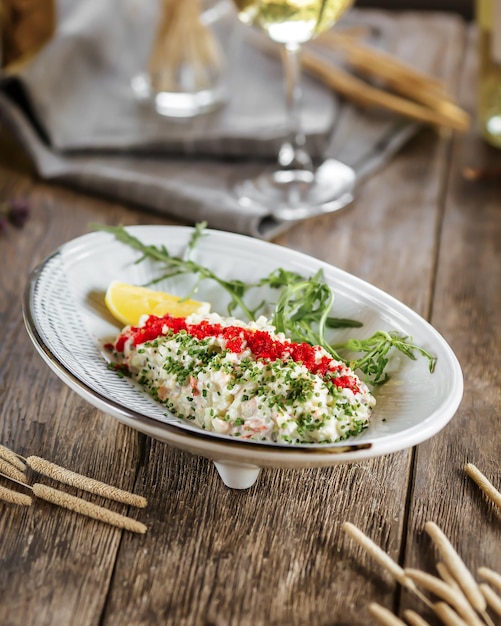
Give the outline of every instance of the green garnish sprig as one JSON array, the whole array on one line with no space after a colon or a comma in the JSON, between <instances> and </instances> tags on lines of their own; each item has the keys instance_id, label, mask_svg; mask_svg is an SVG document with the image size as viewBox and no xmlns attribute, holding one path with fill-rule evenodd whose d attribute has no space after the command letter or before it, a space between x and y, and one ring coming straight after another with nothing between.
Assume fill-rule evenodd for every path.
<instances>
[{"instance_id":1,"label":"green garnish sprig","mask_svg":"<svg viewBox=\"0 0 501 626\"><path fill-rule=\"evenodd\" d=\"M359 358L344 361L352 368L360 370L373 385L381 385L390 378L386 370L389 361L389 354L392 349L396 349L411 360L416 360L416 352L429 360L429 372L434 373L437 358L422 348L412 343L412 339L395 331L384 331L380 330L367 339L358 339L352 338L340 344L332 346L333 350L362 354Z\"/></svg>"},{"instance_id":2,"label":"green garnish sprig","mask_svg":"<svg viewBox=\"0 0 501 626\"><path fill-rule=\"evenodd\" d=\"M116 227L103 225L94 225L97 229L113 234L117 240L141 252L142 256L135 263L139 263L148 258L155 260L163 265L162 274L148 285L152 285L166 279L185 274L192 274L197 276L201 279L211 279L220 285L230 296L231 300L228 306L228 312L231 316L236 309L240 308L249 319L254 319L255 314L244 302L243 297L249 286L240 280L224 280L219 277L207 267L203 266L192 260L191 255L197 243L202 236L207 224L204 222L197 224L187 247L185 258L172 256L165 246L145 245L121 226ZM197 284L186 297L187 299L193 296L197 289Z\"/></svg>"},{"instance_id":3,"label":"green garnish sprig","mask_svg":"<svg viewBox=\"0 0 501 626\"><path fill-rule=\"evenodd\" d=\"M322 275L319 271L315 276L307 280L302 279L294 284L285 286L281 291L272 320L273 324L278 332L282 332L293 341L319 345L323 347L340 361L341 357L335 353L325 338L325 330L329 313L332 307L334 296L327 283L321 282Z\"/></svg>"},{"instance_id":4,"label":"green garnish sprig","mask_svg":"<svg viewBox=\"0 0 501 626\"><path fill-rule=\"evenodd\" d=\"M224 289L231 299L226 309L231 317L239 309L248 320L254 320L267 303L263 301L253 309L246 304L244 297L251 288L267 286L280 291L272 317L272 322L277 331L283 333L292 341L320 345L335 359L364 374L366 380L374 385L381 385L389 379L387 369L391 351L395 349L412 360L416 360L416 353L428 359L430 374L435 370L437 358L412 342L411 338L396 331L378 331L366 339L351 338L341 343L331 344L326 337L327 328L346 328L363 326L359 321L330 316L334 298L332 289L325 283L321 269L313 277L307 278L279 267L256 283L245 283L239 279L225 280L219 277L211 270L195 261L192 254L198 242L203 236L207 224L203 222L196 225L183 257L172 256L165 246L145 245L121 226L94 225L96 229L110 233L119 241L139 251L142 255L136 263L148 258L159 262L162 266L161 275L149 283L150 285L179 275L190 274L198 277L198 282L186 297L190 298L196 292L199 282L204 279L213 280Z\"/></svg>"},{"instance_id":5,"label":"green garnish sprig","mask_svg":"<svg viewBox=\"0 0 501 626\"><path fill-rule=\"evenodd\" d=\"M412 360L416 360L415 351L428 359L430 372L434 371L437 359L422 348L411 343L411 339L395 331L378 331L366 339L351 338L334 346L326 340L325 332L327 327L333 326L328 315L332 307L334 296L329 286L322 281L322 275L319 271L315 276L285 287L281 292L272 321L275 328L296 342L305 342L322 347L337 360L343 362L354 370L360 370L373 385L380 385L387 381L389 376L386 370L389 360L389 354L394 348ZM349 357L351 353L362 354L357 358ZM339 320L341 325L346 326L345 322L351 320ZM361 326L360 322L353 322L351 326Z\"/></svg>"}]
</instances>

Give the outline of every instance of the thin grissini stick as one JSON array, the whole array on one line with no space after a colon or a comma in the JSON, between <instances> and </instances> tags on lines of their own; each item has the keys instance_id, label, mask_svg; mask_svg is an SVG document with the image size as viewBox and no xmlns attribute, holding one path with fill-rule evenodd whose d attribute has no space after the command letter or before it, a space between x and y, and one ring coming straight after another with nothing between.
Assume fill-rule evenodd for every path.
<instances>
[{"instance_id":1,"label":"thin grissini stick","mask_svg":"<svg viewBox=\"0 0 501 626\"><path fill-rule=\"evenodd\" d=\"M34 495L40 499L75 512L99 521L133 532L143 534L147 531L147 527L142 523L82 499L69 494L35 482L32 488Z\"/></svg>"},{"instance_id":2,"label":"thin grissini stick","mask_svg":"<svg viewBox=\"0 0 501 626\"><path fill-rule=\"evenodd\" d=\"M344 32L331 30L316 38L313 42L345 53L349 62L358 69L388 80L405 81L424 88L438 92L443 93L444 89L442 81L413 67L401 60L373 46L361 42Z\"/></svg>"},{"instance_id":3,"label":"thin grissini stick","mask_svg":"<svg viewBox=\"0 0 501 626\"><path fill-rule=\"evenodd\" d=\"M468 626L484 626L484 623L480 619L459 588L455 588L438 578L432 575L417 569L406 568L404 573L417 584L423 587L452 606Z\"/></svg>"},{"instance_id":4,"label":"thin grissini stick","mask_svg":"<svg viewBox=\"0 0 501 626\"><path fill-rule=\"evenodd\" d=\"M26 506L30 506L32 503L32 498L29 496L10 489L2 486L0 486L0 499L6 502L19 505Z\"/></svg>"},{"instance_id":5,"label":"thin grissini stick","mask_svg":"<svg viewBox=\"0 0 501 626\"><path fill-rule=\"evenodd\" d=\"M478 570L478 574L488 582L499 591L501 592L501 574L489 568L485 567L480 567Z\"/></svg>"},{"instance_id":6,"label":"thin grissini stick","mask_svg":"<svg viewBox=\"0 0 501 626\"><path fill-rule=\"evenodd\" d=\"M63 483L109 499L136 507L143 508L148 504L145 498L117 488L96 480L76 473L36 456L31 456L26 459L28 466L36 472Z\"/></svg>"},{"instance_id":7,"label":"thin grissini stick","mask_svg":"<svg viewBox=\"0 0 501 626\"><path fill-rule=\"evenodd\" d=\"M491 501L499 507L501 507L501 494L492 484L483 473L478 470L475 465L469 463L465 465L465 470L469 477L479 486L483 493L489 497Z\"/></svg>"},{"instance_id":8,"label":"thin grissini stick","mask_svg":"<svg viewBox=\"0 0 501 626\"><path fill-rule=\"evenodd\" d=\"M485 611L486 607L486 602L484 597L479 589L477 584L471 573L442 530L433 521L428 521L425 525L425 530L431 538L441 554L443 560L463 591L466 597L475 610L481 613Z\"/></svg>"},{"instance_id":9,"label":"thin grissini stick","mask_svg":"<svg viewBox=\"0 0 501 626\"><path fill-rule=\"evenodd\" d=\"M370 612L379 624L383 626L406 626L405 623L396 616L388 609L376 603L371 603L368 608Z\"/></svg>"},{"instance_id":10,"label":"thin grissini stick","mask_svg":"<svg viewBox=\"0 0 501 626\"><path fill-rule=\"evenodd\" d=\"M5 446L0 445L0 459L3 459L8 462L22 472L26 472L26 464L21 460L17 454Z\"/></svg>"},{"instance_id":11,"label":"thin grissini stick","mask_svg":"<svg viewBox=\"0 0 501 626\"><path fill-rule=\"evenodd\" d=\"M484 596L489 606L497 615L501 616L501 597L488 585L484 583L479 584L480 589Z\"/></svg>"},{"instance_id":12,"label":"thin grissini stick","mask_svg":"<svg viewBox=\"0 0 501 626\"><path fill-rule=\"evenodd\" d=\"M466 622L448 605L444 602L438 602L433 606L434 610L441 620L445 626L467 626Z\"/></svg>"},{"instance_id":13,"label":"thin grissini stick","mask_svg":"<svg viewBox=\"0 0 501 626\"><path fill-rule=\"evenodd\" d=\"M428 622L418 614L411 610L404 610L404 616L406 620L410 626L430 626Z\"/></svg>"},{"instance_id":14,"label":"thin grissini stick","mask_svg":"<svg viewBox=\"0 0 501 626\"><path fill-rule=\"evenodd\" d=\"M327 33L327 37L315 39L313 43L327 46L344 55L350 65L366 75L382 78L386 81L387 85L397 92L408 97L413 100L427 105L435 109L445 111L449 109L452 115L456 115L460 110L446 93L442 83L437 79L419 72L373 47L361 45L352 38L333 33ZM467 114L463 111L462 115L467 120Z\"/></svg>"},{"instance_id":15,"label":"thin grissini stick","mask_svg":"<svg viewBox=\"0 0 501 626\"><path fill-rule=\"evenodd\" d=\"M450 572L447 566L442 562L437 562L436 567L438 573L442 580L453 588L460 589L460 588L457 582Z\"/></svg>"},{"instance_id":16,"label":"thin grissini stick","mask_svg":"<svg viewBox=\"0 0 501 626\"><path fill-rule=\"evenodd\" d=\"M395 580L403 586L413 591L417 590L416 586L412 580L406 576L404 570L383 550L363 533L360 529L350 522L344 522L342 528L347 534L371 555L380 565L391 573Z\"/></svg>"},{"instance_id":17,"label":"thin grissini stick","mask_svg":"<svg viewBox=\"0 0 501 626\"><path fill-rule=\"evenodd\" d=\"M351 74L342 70L311 50L304 47L301 54L302 64L307 71L321 80L330 88L363 106L375 106L385 108L417 121L462 132L466 131L470 125L470 119L467 113L449 101L447 97L443 97L443 106L432 108L374 87ZM256 46L268 54L277 54L277 48L273 43L259 36L251 35L251 40Z\"/></svg>"},{"instance_id":18,"label":"thin grissini stick","mask_svg":"<svg viewBox=\"0 0 501 626\"><path fill-rule=\"evenodd\" d=\"M428 123L436 126L448 128L462 132L466 131L470 125L470 119L468 114L452 103L446 97L442 98L440 107L437 102L433 108L406 99L376 88L327 62L322 57L305 48L302 53L302 62L306 70L320 78L334 90L363 105L381 106L415 120Z\"/></svg>"},{"instance_id":19,"label":"thin grissini stick","mask_svg":"<svg viewBox=\"0 0 501 626\"><path fill-rule=\"evenodd\" d=\"M7 461L0 457L0 472L10 478L12 478L17 481L22 483L26 483L27 479L24 473Z\"/></svg>"}]
</instances>

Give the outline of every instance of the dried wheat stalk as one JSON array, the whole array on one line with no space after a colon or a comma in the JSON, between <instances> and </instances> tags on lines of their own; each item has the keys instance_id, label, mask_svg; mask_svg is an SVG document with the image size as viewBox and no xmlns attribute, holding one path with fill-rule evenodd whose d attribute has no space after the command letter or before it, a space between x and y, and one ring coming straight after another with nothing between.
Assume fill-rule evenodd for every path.
<instances>
[{"instance_id":1,"label":"dried wheat stalk","mask_svg":"<svg viewBox=\"0 0 501 626\"><path fill-rule=\"evenodd\" d=\"M35 483L32 488L34 495L43 500L91 518L123 529L142 534L146 533L147 527L142 523L89 502L66 493L38 483Z\"/></svg>"},{"instance_id":2,"label":"dried wheat stalk","mask_svg":"<svg viewBox=\"0 0 501 626\"><path fill-rule=\"evenodd\" d=\"M30 456L26 460L29 467L37 472L60 482L86 491L93 494L136 507L143 508L148 504L145 498L117 488L96 480L76 473L36 456Z\"/></svg>"}]
</instances>

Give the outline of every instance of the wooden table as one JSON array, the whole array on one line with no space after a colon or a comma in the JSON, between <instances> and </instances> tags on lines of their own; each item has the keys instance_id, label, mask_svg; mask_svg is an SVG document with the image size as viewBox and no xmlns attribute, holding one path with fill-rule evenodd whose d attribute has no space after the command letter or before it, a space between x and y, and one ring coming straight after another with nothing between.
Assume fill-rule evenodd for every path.
<instances>
[{"instance_id":1,"label":"wooden table","mask_svg":"<svg viewBox=\"0 0 501 626\"><path fill-rule=\"evenodd\" d=\"M29 508L0 503L0 622L4 625L119 625L353 625L374 623L367 608L373 601L400 613L413 607L434 624L437 618L416 599L402 589L340 530L343 521L352 521L402 565L434 572L437 555L423 527L428 519L438 523L473 572L483 564L501 573L501 516L464 472L465 462L473 462L498 488L501 483L499 421L501 417L500 379L501 363L501 190L500 179L473 183L462 178L462 167L499 163L501 155L485 146L473 130L461 138L424 129L390 164L364 183L350 209L297 225L275 243L311 254L367 280L401 300L430 321L452 346L464 368L465 394L456 416L437 436L415 448L364 462L315 470L263 470L257 483L247 491L226 489L211 462L177 450L126 427L86 403L55 376L36 353L22 324L21 299L28 272L46 255L65 241L87 232L89 223L174 223L157 215L38 181L12 141L3 134L0 167L0 198L28 197L32 214L24 228L0 235L0 442L23 455L38 455L79 472L148 496L148 507L133 515L149 526L146 535L131 534L39 501ZM448 54L437 60L437 74L445 79L467 110L475 111L475 51L463 21L450 17Z\"/></svg>"}]
</instances>

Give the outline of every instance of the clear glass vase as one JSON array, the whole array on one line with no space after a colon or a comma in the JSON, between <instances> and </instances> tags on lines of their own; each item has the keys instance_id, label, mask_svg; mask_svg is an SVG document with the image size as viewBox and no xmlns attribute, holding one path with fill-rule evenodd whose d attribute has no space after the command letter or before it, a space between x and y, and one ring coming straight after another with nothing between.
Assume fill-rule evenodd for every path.
<instances>
[{"instance_id":1,"label":"clear glass vase","mask_svg":"<svg viewBox=\"0 0 501 626\"><path fill-rule=\"evenodd\" d=\"M213 28L214 23L221 18L226 10L224 2L211 3L200 0L160 0L160 9L157 29L145 71L132 78L132 87L137 98L144 101L151 101L160 115L178 118L187 118L214 111L227 101L227 92L225 82L225 62L224 53Z\"/></svg>"}]
</instances>

